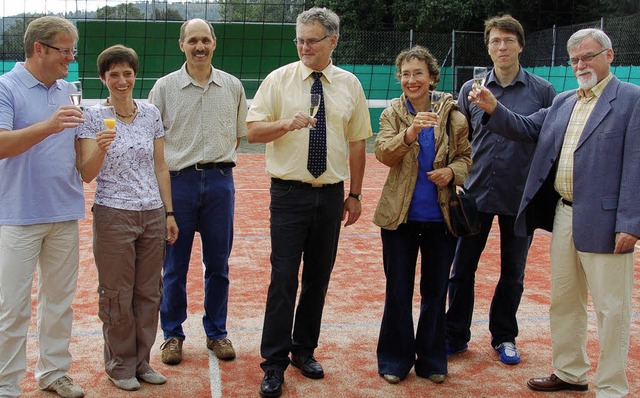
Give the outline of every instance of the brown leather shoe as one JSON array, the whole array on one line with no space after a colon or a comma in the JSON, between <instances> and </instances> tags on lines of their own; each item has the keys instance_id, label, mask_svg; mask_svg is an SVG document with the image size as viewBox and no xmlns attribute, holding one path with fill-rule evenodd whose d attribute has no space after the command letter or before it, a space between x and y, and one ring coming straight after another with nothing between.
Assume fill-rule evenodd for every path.
<instances>
[{"instance_id":1,"label":"brown leather shoe","mask_svg":"<svg viewBox=\"0 0 640 398\"><path fill-rule=\"evenodd\" d=\"M223 360L232 360L236 358L236 354L231 342L228 338L218 339L214 340L207 338L207 348L213 351L217 358Z\"/></svg>"},{"instance_id":2,"label":"brown leather shoe","mask_svg":"<svg viewBox=\"0 0 640 398\"><path fill-rule=\"evenodd\" d=\"M182 348L183 340L173 337L164 341L160 348L161 350L161 358L163 363L170 365L175 365L179 364L182 360Z\"/></svg>"},{"instance_id":3,"label":"brown leather shoe","mask_svg":"<svg viewBox=\"0 0 640 398\"><path fill-rule=\"evenodd\" d=\"M557 377L555 374L551 374L550 376L541 378L532 378L527 381L527 385L531 390L540 391L544 391L548 392L565 390L576 391L588 391L588 385L574 384L566 382Z\"/></svg>"}]
</instances>

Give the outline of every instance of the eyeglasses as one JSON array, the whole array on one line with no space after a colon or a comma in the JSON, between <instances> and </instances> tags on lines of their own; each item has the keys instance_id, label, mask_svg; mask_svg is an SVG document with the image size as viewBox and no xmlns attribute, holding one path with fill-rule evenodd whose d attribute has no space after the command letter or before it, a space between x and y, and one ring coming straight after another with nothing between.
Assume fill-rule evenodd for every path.
<instances>
[{"instance_id":1,"label":"eyeglasses","mask_svg":"<svg viewBox=\"0 0 640 398\"><path fill-rule=\"evenodd\" d=\"M426 74L422 71L416 71L412 73L406 72L402 72L399 76L401 80L410 80L412 77L415 81L416 80L423 78Z\"/></svg>"},{"instance_id":2,"label":"eyeglasses","mask_svg":"<svg viewBox=\"0 0 640 398\"><path fill-rule=\"evenodd\" d=\"M591 61L597 56L608 50L610 48L606 48L594 54L587 54L581 57L574 57L569 59L568 61L568 65L573 66L577 66L580 61L587 63Z\"/></svg>"},{"instance_id":3,"label":"eyeglasses","mask_svg":"<svg viewBox=\"0 0 640 398\"><path fill-rule=\"evenodd\" d=\"M306 44L311 47L324 40L330 36L326 34L323 38L317 39L311 39L305 40L297 38L293 38L293 43L298 46L303 46Z\"/></svg>"},{"instance_id":4,"label":"eyeglasses","mask_svg":"<svg viewBox=\"0 0 640 398\"><path fill-rule=\"evenodd\" d=\"M495 38L489 41L489 46L492 47L498 47L503 43L508 47L515 46L518 42L519 41L515 38L510 37L510 38L501 39L497 38Z\"/></svg>"},{"instance_id":5,"label":"eyeglasses","mask_svg":"<svg viewBox=\"0 0 640 398\"><path fill-rule=\"evenodd\" d=\"M58 47L53 46L46 43L40 42L40 44L46 47L56 50L62 54L66 57L70 55L74 57L74 59L77 55L77 50L78 49L74 48L69 49L69 48L62 49Z\"/></svg>"}]
</instances>

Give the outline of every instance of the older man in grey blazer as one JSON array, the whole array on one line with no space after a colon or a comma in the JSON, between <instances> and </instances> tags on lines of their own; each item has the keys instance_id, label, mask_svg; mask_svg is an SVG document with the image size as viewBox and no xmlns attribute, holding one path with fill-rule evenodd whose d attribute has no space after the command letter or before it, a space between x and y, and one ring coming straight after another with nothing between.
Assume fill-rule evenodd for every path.
<instances>
[{"instance_id":1,"label":"older man in grey blazer","mask_svg":"<svg viewBox=\"0 0 640 398\"><path fill-rule=\"evenodd\" d=\"M587 375L590 367L586 352L588 290L592 296L598 323L600 355L594 381L597 397L621 397L627 395L629 389L626 371L629 341L633 280L633 249L640 233L640 203L636 192L640 184L640 87L620 81L609 72L614 55L610 39L599 29L584 29L572 34L567 44L571 65L580 89L562 93L556 97L551 107L525 117L509 112L485 87L477 87L468 97L486 112L484 123L492 130L512 139L537 143L515 225L516 233L524 234L540 227L553 232L550 252L551 260L551 299L550 316L554 373L547 377L530 379L527 384L531 389L541 391L588 390Z\"/></svg>"}]
</instances>

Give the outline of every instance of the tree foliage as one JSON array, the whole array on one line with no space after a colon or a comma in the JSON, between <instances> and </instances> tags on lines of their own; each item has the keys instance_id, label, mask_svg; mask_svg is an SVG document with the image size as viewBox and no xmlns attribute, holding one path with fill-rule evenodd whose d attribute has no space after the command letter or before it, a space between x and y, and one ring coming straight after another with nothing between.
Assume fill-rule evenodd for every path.
<instances>
[{"instance_id":1,"label":"tree foliage","mask_svg":"<svg viewBox=\"0 0 640 398\"><path fill-rule=\"evenodd\" d=\"M138 7L131 3L124 3L114 6L107 6L100 8L96 11L96 18L101 19L144 19L144 15Z\"/></svg>"},{"instance_id":2,"label":"tree foliage","mask_svg":"<svg viewBox=\"0 0 640 398\"><path fill-rule=\"evenodd\" d=\"M220 3L220 17L223 22L235 22L239 21L252 22L257 22L290 23L295 22L297 15L306 9L304 0L284 0L280 1L268 0L222 0Z\"/></svg>"},{"instance_id":3,"label":"tree foliage","mask_svg":"<svg viewBox=\"0 0 640 398\"><path fill-rule=\"evenodd\" d=\"M45 14L21 14L14 17L9 17L4 19L4 23L8 25L2 35L2 43L0 53L3 57L3 59L20 60L24 59L25 54L24 47L24 32L29 23L35 19L44 15Z\"/></svg>"},{"instance_id":4,"label":"tree foliage","mask_svg":"<svg viewBox=\"0 0 640 398\"><path fill-rule=\"evenodd\" d=\"M178 21L185 20L181 13L177 10L172 8L166 7L168 8L162 9L157 8L152 11L151 19L155 20L174 21Z\"/></svg>"},{"instance_id":5,"label":"tree foliage","mask_svg":"<svg viewBox=\"0 0 640 398\"><path fill-rule=\"evenodd\" d=\"M482 30L484 20L492 16L509 13L519 20L527 30L539 30L558 25L567 25L597 20L601 17L626 15L640 11L640 3L636 0L516 0L380 0L361 1L357 0L329 0L326 5L341 15L341 23L347 30L409 30L426 31L434 33L449 33L453 30Z\"/></svg>"}]
</instances>

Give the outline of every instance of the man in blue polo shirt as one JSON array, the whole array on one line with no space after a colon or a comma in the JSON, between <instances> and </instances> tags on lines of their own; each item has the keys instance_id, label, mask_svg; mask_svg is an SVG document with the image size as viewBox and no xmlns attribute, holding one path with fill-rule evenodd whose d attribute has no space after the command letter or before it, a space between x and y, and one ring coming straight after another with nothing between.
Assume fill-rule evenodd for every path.
<instances>
[{"instance_id":1,"label":"man in blue polo shirt","mask_svg":"<svg viewBox=\"0 0 640 398\"><path fill-rule=\"evenodd\" d=\"M468 101L468 97L473 81L468 81L462 87L458 101L462 113L466 115L470 125L473 164L464 186L468 191L476 196L482 227L478 235L459 239L449 284L449 308L446 315L447 329L447 354L452 355L466 350L471 337L470 328L473 314L475 273L495 216L497 216L500 229L500 277L494 293L489 316L489 327L491 334L491 344L504 364L514 365L520 362L520 354L514 343L519 331L516 316L523 291L525 264L532 237L516 237L514 233L514 223L535 145L508 140L492 132L480 123L484 111ZM551 105L556 92L549 82L523 70L518 62L525 45L524 31L520 23L509 14L485 20L484 39L495 67L487 78L486 86L508 109L523 115L528 115Z\"/></svg>"},{"instance_id":2,"label":"man in blue polo shirt","mask_svg":"<svg viewBox=\"0 0 640 398\"><path fill-rule=\"evenodd\" d=\"M18 397L21 393L19 383L26 371L26 336L30 321L32 283L37 264L38 276L38 331L40 353L35 369L35 377L42 389L53 391L64 397L83 397L83 390L66 375L72 362L69 347L73 315L71 307L76 288L79 260L79 240L78 219L84 218L84 201L82 184L76 167L75 128L83 122L81 109L71 105L69 94L73 89L71 84L61 80L67 76L69 64L74 61L78 36L75 26L63 18L47 16L34 20L27 27L24 38L26 61L18 64L9 72L0 77L0 321L0 397Z\"/></svg>"}]
</instances>

